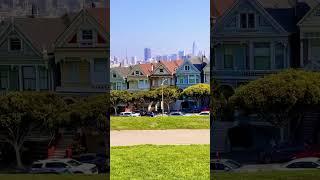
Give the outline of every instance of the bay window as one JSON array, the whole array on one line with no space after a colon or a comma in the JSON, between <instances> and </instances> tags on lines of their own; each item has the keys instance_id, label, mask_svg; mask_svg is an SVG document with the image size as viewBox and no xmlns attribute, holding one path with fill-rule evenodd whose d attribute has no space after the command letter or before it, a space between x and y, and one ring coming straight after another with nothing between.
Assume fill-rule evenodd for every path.
<instances>
[{"instance_id":1,"label":"bay window","mask_svg":"<svg viewBox=\"0 0 320 180\"><path fill-rule=\"evenodd\" d=\"M257 70L269 70L271 66L271 56L270 47L270 43L254 43L254 69Z\"/></svg>"}]
</instances>

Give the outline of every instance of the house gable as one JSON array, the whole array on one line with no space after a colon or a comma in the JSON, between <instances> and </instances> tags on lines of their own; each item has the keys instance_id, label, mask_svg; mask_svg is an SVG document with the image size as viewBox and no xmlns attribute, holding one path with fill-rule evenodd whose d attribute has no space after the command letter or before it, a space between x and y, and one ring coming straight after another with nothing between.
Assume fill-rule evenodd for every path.
<instances>
[{"instance_id":1,"label":"house gable","mask_svg":"<svg viewBox=\"0 0 320 180\"><path fill-rule=\"evenodd\" d=\"M153 69L152 75L171 75L171 73L168 69L163 63L159 63L154 70Z\"/></svg>"},{"instance_id":2,"label":"house gable","mask_svg":"<svg viewBox=\"0 0 320 180\"><path fill-rule=\"evenodd\" d=\"M135 65L137 66L133 66L131 70L129 71L128 76L135 77L133 76L138 77L145 77L146 76L143 72L139 66L140 65Z\"/></svg>"},{"instance_id":3,"label":"house gable","mask_svg":"<svg viewBox=\"0 0 320 180\"><path fill-rule=\"evenodd\" d=\"M22 56L26 57L30 57L30 60L35 58L38 59L42 59L43 57L42 52L39 52L32 43L15 25L11 24L1 35L0 42L0 56L13 57L22 57ZM21 50L14 51L10 50L10 42L9 42L11 38L12 38L20 40Z\"/></svg>"},{"instance_id":4,"label":"house gable","mask_svg":"<svg viewBox=\"0 0 320 180\"><path fill-rule=\"evenodd\" d=\"M201 72L188 60L186 61L181 65L179 67L177 70L177 74L183 74L181 73L186 74L184 73L193 74L200 74ZM186 67L187 66L189 67Z\"/></svg>"},{"instance_id":5,"label":"house gable","mask_svg":"<svg viewBox=\"0 0 320 180\"><path fill-rule=\"evenodd\" d=\"M213 29L213 34L221 34L225 35L237 33L238 34L248 35L261 34L261 33L266 34L283 33L287 33L285 29L271 16L257 0L237 0L234 4L229 10L225 12L223 16L217 20ZM246 26L249 26L249 13L254 15L253 21L254 25L253 29L252 27L243 28L240 21L243 15L246 20Z\"/></svg>"},{"instance_id":6,"label":"house gable","mask_svg":"<svg viewBox=\"0 0 320 180\"><path fill-rule=\"evenodd\" d=\"M319 24L320 20L320 2L318 5L313 8L299 21L298 26L302 27L305 26L320 26Z\"/></svg>"},{"instance_id":7,"label":"house gable","mask_svg":"<svg viewBox=\"0 0 320 180\"><path fill-rule=\"evenodd\" d=\"M122 76L121 73L120 73L115 69L111 68L110 71L110 77L111 81L120 81L124 80L125 77Z\"/></svg>"},{"instance_id":8,"label":"house gable","mask_svg":"<svg viewBox=\"0 0 320 180\"><path fill-rule=\"evenodd\" d=\"M58 48L68 48L89 47L104 47L104 48L108 46L108 39L106 31L99 23L96 19L89 14L86 10L81 10L78 14L72 21L66 29L62 34L60 34L55 43L55 47ZM85 33L90 36L92 36L92 40L84 39L84 37L89 37L83 34L85 34Z\"/></svg>"}]
</instances>

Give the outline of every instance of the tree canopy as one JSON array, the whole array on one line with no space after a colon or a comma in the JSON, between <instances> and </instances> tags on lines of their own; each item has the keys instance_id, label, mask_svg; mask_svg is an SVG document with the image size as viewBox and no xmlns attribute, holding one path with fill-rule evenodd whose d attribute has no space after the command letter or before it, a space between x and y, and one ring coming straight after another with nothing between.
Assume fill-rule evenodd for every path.
<instances>
[{"instance_id":1,"label":"tree canopy","mask_svg":"<svg viewBox=\"0 0 320 180\"><path fill-rule=\"evenodd\" d=\"M316 72L308 72L300 70L294 70L290 69L277 74L271 75L265 77L251 82L236 89L235 94L229 99L233 104L243 110L250 113L254 112L257 113L273 124L279 127L284 127L291 119L300 119L303 115L306 106L311 105L318 105L320 101L320 73Z\"/></svg>"}]
</instances>

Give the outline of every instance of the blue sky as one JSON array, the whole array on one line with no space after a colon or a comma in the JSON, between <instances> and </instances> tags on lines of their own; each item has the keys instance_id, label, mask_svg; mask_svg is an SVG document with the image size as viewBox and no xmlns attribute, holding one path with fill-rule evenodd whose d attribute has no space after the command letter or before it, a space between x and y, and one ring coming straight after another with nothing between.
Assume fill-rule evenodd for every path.
<instances>
[{"instance_id":1,"label":"blue sky","mask_svg":"<svg viewBox=\"0 0 320 180\"><path fill-rule=\"evenodd\" d=\"M177 53L180 49L185 51L187 53L191 53L193 40L196 42L198 50L204 50L208 57L210 42L210 20L209 16L210 12L210 0L111 0L110 5L111 13L111 27L110 31L111 37L111 56L125 57L127 48L128 57L135 56L139 58L143 58L143 52L145 47L150 47L152 51L152 56Z\"/></svg>"}]
</instances>

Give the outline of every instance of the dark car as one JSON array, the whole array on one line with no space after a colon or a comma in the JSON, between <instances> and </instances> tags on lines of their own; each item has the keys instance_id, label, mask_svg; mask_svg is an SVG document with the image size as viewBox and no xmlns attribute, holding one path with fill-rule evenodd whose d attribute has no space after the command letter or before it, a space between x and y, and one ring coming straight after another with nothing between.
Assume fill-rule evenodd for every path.
<instances>
[{"instance_id":1,"label":"dark car","mask_svg":"<svg viewBox=\"0 0 320 180\"><path fill-rule=\"evenodd\" d=\"M283 143L272 147L266 148L266 150L260 153L260 161L264 163L269 163L276 162L281 163L286 162L292 159L295 155L296 154L304 151L304 145L287 143Z\"/></svg>"},{"instance_id":2,"label":"dark car","mask_svg":"<svg viewBox=\"0 0 320 180\"><path fill-rule=\"evenodd\" d=\"M82 154L78 156L77 156L73 158L79 161L79 162L86 163L95 164L97 166L99 173L104 173L108 172L108 164L107 160L106 155L97 153L88 153L86 154Z\"/></svg>"}]
</instances>

